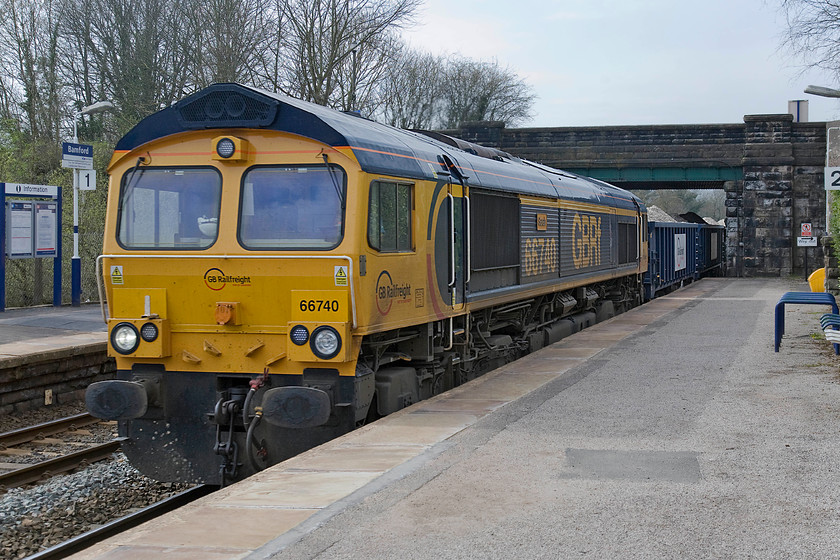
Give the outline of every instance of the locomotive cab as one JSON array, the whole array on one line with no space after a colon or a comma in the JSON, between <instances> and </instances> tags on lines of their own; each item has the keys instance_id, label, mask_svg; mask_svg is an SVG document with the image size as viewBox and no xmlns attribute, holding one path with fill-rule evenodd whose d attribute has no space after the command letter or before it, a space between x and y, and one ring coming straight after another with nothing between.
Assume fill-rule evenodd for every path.
<instances>
[{"instance_id":1,"label":"locomotive cab","mask_svg":"<svg viewBox=\"0 0 840 560\"><path fill-rule=\"evenodd\" d=\"M238 479L352 429L371 403L356 402L364 376L355 374L355 356L360 346L352 331L357 319L352 290L354 259L348 256L356 236L345 235L349 188L359 167L343 154L320 143L286 134L239 129L222 135L212 130L183 131L115 152L110 169L111 185L104 254L99 260L108 303L109 351L117 360L118 379L91 385L85 400L95 416L118 420L126 454L142 471L158 479L218 482ZM236 113L238 102L256 104L255 96L220 94L197 102L226 102L225 111ZM278 157L271 148L278 143L298 148Z\"/></svg>"}]
</instances>

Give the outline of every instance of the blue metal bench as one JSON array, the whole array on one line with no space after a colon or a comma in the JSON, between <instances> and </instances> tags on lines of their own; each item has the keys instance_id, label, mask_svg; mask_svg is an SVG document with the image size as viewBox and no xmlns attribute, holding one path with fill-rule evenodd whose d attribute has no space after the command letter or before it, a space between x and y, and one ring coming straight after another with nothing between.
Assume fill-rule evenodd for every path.
<instances>
[{"instance_id":1,"label":"blue metal bench","mask_svg":"<svg viewBox=\"0 0 840 560\"><path fill-rule=\"evenodd\" d=\"M840 327L840 314L826 313L820 317L821 328L825 329L830 326L831 327Z\"/></svg>"},{"instance_id":2,"label":"blue metal bench","mask_svg":"<svg viewBox=\"0 0 840 560\"><path fill-rule=\"evenodd\" d=\"M786 292L780 299L775 308L775 334L774 338L775 348L775 352L779 351L780 342L785 330L785 304L799 304L830 305L834 314L840 313L835 299L832 294L823 292ZM838 347L835 343L835 352L838 353Z\"/></svg>"},{"instance_id":3,"label":"blue metal bench","mask_svg":"<svg viewBox=\"0 0 840 560\"><path fill-rule=\"evenodd\" d=\"M821 326L824 331L827 340L833 343L835 354L840 354L840 315L833 313L826 313L820 317L820 322Z\"/></svg>"}]
</instances>

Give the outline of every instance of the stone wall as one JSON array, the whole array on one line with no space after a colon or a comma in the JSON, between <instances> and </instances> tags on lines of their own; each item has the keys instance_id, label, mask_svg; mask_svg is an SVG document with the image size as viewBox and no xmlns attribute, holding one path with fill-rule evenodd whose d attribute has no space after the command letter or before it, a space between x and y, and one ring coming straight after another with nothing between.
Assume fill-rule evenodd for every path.
<instances>
[{"instance_id":1,"label":"stone wall","mask_svg":"<svg viewBox=\"0 0 840 560\"><path fill-rule=\"evenodd\" d=\"M471 123L458 131L450 131L453 135L464 134L466 140L484 145L489 145L523 158L559 168L582 168L607 166L660 166L669 167L688 164L715 166L739 166L743 155L744 125L683 125L553 128L504 129L500 123Z\"/></svg>"},{"instance_id":2,"label":"stone wall","mask_svg":"<svg viewBox=\"0 0 840 560\"><path fill-rule=\"evenodd\" d=\"M826 123L794 123L792 115L747 115L742 124L544 128L507 129L501 122L466 123L459 129L442 132L476 143L497 148L519 157L563 169L706 168L741 169L743 179L709 182L704 186L724 189L726 193L727 273L732 276L780 276L793 274L805 276L821 265L819 249L796 246L801 224L810 222L816 237L826 233L823 181L826 143ZM624 188L633 188L632 183L623 183ZM637 188L652 188L642 182Z\"/></svg>"},{"instance_id":3,"label":"stone wall","mask_svg":"<svg viewBox=\"0 0 840 560\"><path fill-rule=\"evenodd\" d=\"M83 401L85 390L90 383L113 378L116 370L114 359L106 356L106 344L102 342L23 356L7 357L0 360L0 414L19 413L45 406L45 394L50 391L53 404L59 404Z\"/></svg>"}]
</instances>

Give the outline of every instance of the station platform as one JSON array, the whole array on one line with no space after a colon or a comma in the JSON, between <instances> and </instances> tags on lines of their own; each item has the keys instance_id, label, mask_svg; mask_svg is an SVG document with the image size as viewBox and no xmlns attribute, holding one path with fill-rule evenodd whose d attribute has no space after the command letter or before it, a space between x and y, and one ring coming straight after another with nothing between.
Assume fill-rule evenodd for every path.
<instances>
[{"instance_id":1,"label":"station platform","mask_svg":"<svg viewBox=\"0 0 840 560\"><path fill-rule=\"evenodd\" d=\"M8 309L0 313L0 362L5 358L22 356L59 350L80 345L101 343L105 344L107 340L107 326L102 317L101 307L97 304L88 304L78 307L41 307Z\"/></svg>"},{"instance_id":2,"label":"station platform","mask_svg":"<svg viewBox=\"0 0 840 560\"><path fill-rule=\"evenodd\" d=\"M102 317L101 307L97 304L88 304L78 307L57 307L47 306L41 307L8 309L0 314L0 371L43 362L65 360L79 355L93 353L104 353L107 348L107 327Z\"/></svg>"},{"instance_id":3,"label":"station platform","mask_svg":"<svg viewBox=\"0 0 840 560\"><path fill-rule=\"evenodd\" d=\"M206 497L183 508L74 555L73 559L300 559L623 558L837 558L840 531L840 360L819 334L819 310L790 306L782 351L773 351L773 308L783 292L807 289L807 284L785 279L705 279L577 334L438 397L417 404Z\"/></svg>"}]
</instances>

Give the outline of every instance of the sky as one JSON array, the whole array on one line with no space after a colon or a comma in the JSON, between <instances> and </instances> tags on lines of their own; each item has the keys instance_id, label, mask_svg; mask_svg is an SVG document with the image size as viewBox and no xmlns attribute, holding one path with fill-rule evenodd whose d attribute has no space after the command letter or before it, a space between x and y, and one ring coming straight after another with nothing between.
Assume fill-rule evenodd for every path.
<instances>
[{"instance_id":1,"label":"sky","mask_svg":"<svg viewBox=\"0 0 840 560\"><path fill-rule=\"evenodd\" d=\"M426 0L416 23L402 34L413 48L437 54L455 54L508 67L533 87L537 96L533 119L521 126L546 127L621 125L741 123L744 115L788 113L788 100L808 99L810 121L840 120L840 100L807 95L802 91L810 84L840 89L840 83L826 71L803 71L803 63L779 47L785 28L784 16L778 9L781 0Z\"/></svg>"}]
</instances>

